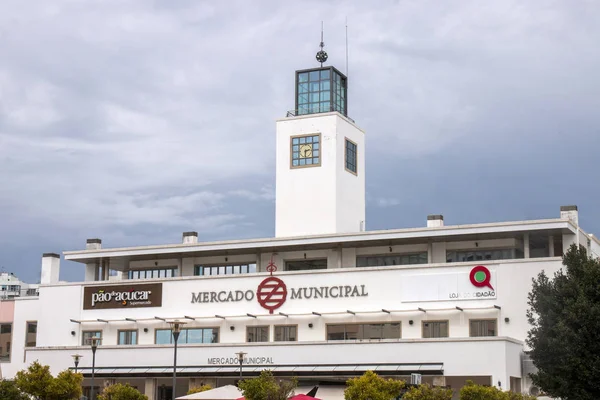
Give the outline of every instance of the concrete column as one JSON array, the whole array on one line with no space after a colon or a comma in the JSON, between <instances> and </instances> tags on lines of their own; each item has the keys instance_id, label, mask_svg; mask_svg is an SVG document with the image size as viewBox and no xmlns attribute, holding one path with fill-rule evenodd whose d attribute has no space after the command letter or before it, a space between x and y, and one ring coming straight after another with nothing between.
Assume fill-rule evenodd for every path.
<instances>
[{"instance_id":1,"label":"concrete column","mask_svg":"<svg viewBox=\"0 0 600 400\"><path fill-rule=\"evenodd\" d=\"M447 259L446 256L446 243L444 242L434 242L436 243L432 243L432 262L435 263L445 263Z\"/></svg>"},{"instance_id":2,"label":"concrete column","mask_svg":"<svg viewBox=\"0 0 600 400\"><path fill-rule=\"evenodd\" d=\"M340 245L338 245L337 249L337 253L338 257L337 260L337 268L343 268L343 258L342 260L343 255L342 246Z\"/></svg>"},{"instance_id":3,"label":"concrete column","mask_svg":"<svg viewBox=\"0 0 600 400\"><path fill-rule=\"evenodd\" d=\"M60 255L53 253L44 253L42 257L42 262L41 275L40 284L50 284L59 282L60 265Z\"/></svg>"},{"instance_id":4,"label":"concrete column","mask_svg":"<svg viewBox=\"0 0 600 400\"><path fill-rule=\"evenodd\" d=\"M150 378L146 378L145 381L144 393L148 398L148 400L156 400L156 379Z\"/></svg>"},{"instance_id":5,"label":"concrete column","mask_svg":"<svg viewBox=\"0 0 600 400\"><path fill-rule=\"evenodd\" d=\"M96 280L96 271L97 273L96 263L88 263L87 265L86 263L85 275L84 280L87 282Z\"/></svg>"},{"instance_id":6,"label":"concrete column","mask_svg":"<svg viewBox=\"0 0 600 400\"><path fill-rule=\"evenodd\" d=\"M523 242L524 246L524 258L526 259L530 258L530 238L529 233L525 233L524 236Z\"/></svg>"},{"instance_id":7,"label":"concrete column","mask_svg":"<svg viewBox=\"0 0 600 400\"><path fill-rule=\"evenodd\" d=\"M554 257L555 252L554 245L554 236L550 235L548 239L549 256L552 257Z\"/></svg>"},{"instance_id":8,"label":"concrete column","mask_svg":"<svg viewBox=\"0 0 600 400\"><path fill-rule=\"evenodd\" d=\"M433 246L431 242L429 242L428 245L428 251L427 249L428 257L428 264L434 263L433 262Z\"/></svg>"},{"instance_id":9,"label":"concrete column","mask_svg":"<svg viewBox=\"0 0 600 400\"><path fill-rule=\"evenodd\" d=\"M262 270L262 255L260 251L259 251L256 256L256 271L259 272Z\"/></svg>"},{"instance_id":10,"label":"concrete column","mask_svg":"<svg viewBox=\"0 0 600 400\"><path fill-rule=\"evenodd\" d=\"M565 253L569 250L570 246L576 243L577 238L575 234L570 233L568 234L563 234L562 237L563 249L563 253Z\"/></svg>"}]
</instances>

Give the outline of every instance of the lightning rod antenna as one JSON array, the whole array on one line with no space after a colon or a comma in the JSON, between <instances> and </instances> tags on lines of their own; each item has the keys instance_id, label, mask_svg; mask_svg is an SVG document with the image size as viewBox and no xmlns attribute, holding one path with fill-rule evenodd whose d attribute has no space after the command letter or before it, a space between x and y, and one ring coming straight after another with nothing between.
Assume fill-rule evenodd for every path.
<instances>
[{"instance_id":1,"label":"lightning rod antenna","mask_svg":"<svg viewBox=\"0 0 600 400\"><path fill-rule=\"evenodd\" d=\"M349 74L348 65L348 18L346 15L345 37L346 45L346 76L348 79Z\"/></svg>"},{"instance_id":2,"label":"lightning rod antenna","mask_svg":"<svg viewBox=\"0 0 600 400\"><path fill-rule=\"evenodd\" d=\"M316 58L318 62L320 62L321 67L322 67L324 62L327 60L328 56L326 52L324 50L324 41L323 37L324 25L322 20L321 33L321 40L320 45L319 45L321 49L317 52Z\"/></svg>"}]
</instances>

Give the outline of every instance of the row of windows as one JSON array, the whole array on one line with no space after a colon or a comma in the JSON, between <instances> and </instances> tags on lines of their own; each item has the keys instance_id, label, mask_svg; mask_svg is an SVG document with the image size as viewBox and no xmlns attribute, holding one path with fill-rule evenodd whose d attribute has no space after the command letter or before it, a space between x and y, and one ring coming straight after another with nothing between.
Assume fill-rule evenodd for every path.
<instances>
[{"instance_id":1,"label":"row of windows","mask_svg":"<svg viewBox=\"0 0 600 400\"><path fill-rule=\"evenodd\" d=\"M343 340L373 340L396 339L402 339L401 322L386 322L384 323L373 323L327 324L326 329L326 339L330 341ZM221 330L217 327L209 328L188 328L181 331L178 342L184 344L200 344L219 343ZM469 323L469 337L478 337L497 336L497 319L471 319ZM422 321L422 338L444 338L449 337L449 320L440 321ZM278 325L273 328L275 342L288 342L298 341L298 329L296 325ZM246 342L270 342L270 326L248 326L246 330ZM117 345L133 345L138 344L138 330L119 330ZM155 344L173 344L173 337L171 329L155 329ZM93 336L102 340L102 331L84 331L82 335L82 345L89 345Z\"/></svg>"},{"instance_id":2,"label":"row of windows","mask_svg":"<svg viewBox=\"0 0 600 400\"><path fill-rule=\"evenodd\" d=\"M0 361L9 361L10 359L11 346L12 336L12 323L0 323ZM25 343L26 347L35 347L37 342L37 321L28 321L26 324L26 334Z\"/></svg>"},{"instance_id":3,"label":"row of windows","mask_svg":"<svg viewBox=\"0 0 600 400\"><path fill-rule=\"evenodd\" d=\"M501 249L457 251L447 251L446 256L448 262L466 262L475 261L494 260L515 259L525 257L522 250L513 248L508 249Z\"/></svg>"},{"instance_id":4,"label":"row of windows","mask_svg":"<svg viewBox=\"0 0 600 400\"><path fill-rule=\"evenodd\" d=\"M3 291L20 292L21 288L21 286L19 285L2 285L1 288L2 292Z\"/></svg>"},{"instance_id":5,"label":"row of windows","mask_svg":"<svg viewBox=\"0 0 600 400\"><path fill-rule=\"evenodd\" d=\"M208 266L196 265L194 269L194 275L198 276L221 275L240 274L253 273L257 272L256 263L245 263L241 264L215 265Z\"/></svg>"},{"instance_id":6,"label":"row of windows","mask_svg":"<svg viewBox=\"0 0 600 400\"><path fill-rule=\"evenodd\" d=\"M146 269L140 270L135 270L129 271L128 276L129 279L141 279L162 278L166 278L175 277L177 268L175 267L167 267L165 268Z\"/></svg>"},{"instance_id":7,"label":"row of windows","mask_svg":"<svg viewBox=\"0 0 600 400\"><path fill-rule=\"evenodd\" d=\"M358 256L356 260L356 267L377 267L403 265L424 264L428 263L428 252L419 252L421 253L403 254L372 255ZM493 250L459 251L447 251L447 262L462 262L509 259L522 258L522 252L518 249L497 249ZM195 265L193 275L200 276L242 274L258 272L256 262L245 263L210 265ZM327 258L311 259L285 261L284 270L289 271L316 270L327 269ZM176 276L176 267L158 269L129 271L129 279L137 279L167 277Z\"/></svg>"}]
</instances>

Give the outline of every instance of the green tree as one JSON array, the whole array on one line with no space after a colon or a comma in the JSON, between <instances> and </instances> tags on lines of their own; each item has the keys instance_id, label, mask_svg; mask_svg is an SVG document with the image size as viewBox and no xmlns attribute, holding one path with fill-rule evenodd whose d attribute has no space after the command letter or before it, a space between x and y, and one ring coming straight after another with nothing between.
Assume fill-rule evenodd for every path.
<instances>
[{"instance_id":1,"label":"green tree","mask_svg":"<svg viewBox=\"0 0 600 400\"><path fill-rule=\"evenodd\" d=\"M29 400L29 397L21 392L17 387L14 381L6 380L0 380L0 399L5 400Z\"/></svg>"},{"instance_id":2,"label":"green tree","mask_svg":"<svg viewBox=\"0 0 600 400\"><path fill-rule=\"evenodd\" d=\"M471 381L467 381L465 386L460 390L460 400L535 400L535 397L511 392L504 392L494 387L489 386L477 385Z\"/></svg>"},{"instance_id":3,"label":"green tree","mask_svg":"<svg viewBox=\"0 0 600 400\"><path fill-rule=\"evenodd\" d=\"M242 391L244 397L248 400L286 400L293 395L297 385L297 379L294 378L288 381L275 379L275 378L270 370L263 370L259 377L243 380L239 382L238 386Z\"/></svg>"},{"instance_id":4,"label":"green tree","mask_svg":"<svg viewBox=\"0 0 600 400\"><path fill-rule=\"evenodd\" d=\"M527 344L531 349L529 354L538 371L531 376L534 384L550 396L567 400L593 400L600 399L600 344L598 337L600 330L600 261L588 257L585 249L572 245L563 258L565 268L555 273L553 279L548 278L544 272L540 273L533 283L528 302L530 308L527 315L531 328L528 333Z\"/></svg>"},{"instance_id":5,"label":"green tree","mask_svg":"<svg viewBox=\"0 0 600 400\"><path fill-rule=\"evenodd\" d=\"M188 395L196 393L204 392L205 391L210 390L213 388L209 385L207 384L196 387L193 387L189 389L187 393Z\"/></svg>"},{"instance_id":6,"label":"green tree","mask_svg":"<svg viewBox=\"0 0 600 400\"><path fill-rule=\"evenodd\" d=\"M471 381L467 381L465 386L462 387L460 391L460 400L506 400L506 396L505 393L495 387L490 386L476 385Z\"/></svg>"},{"instance_id":7,"label":"green tree","mask_svg":"<svg viewBox=\"0 0 600 400\"><path fill-rule=\"evenodd\" d=\"M48 366L43 366L36 361L26 370L17 372L15 379L15 384L20 391L38 400L75 400L80 398L82 394L81 385L83 381L83 376L68 370L60 372L57 377L53 377Z\"/></svg>"},{"instance_id":8,"label":"green tree","mask_svg":"<svg viewBox=\"0 0 600 400\"><path fill-rule=\"evenodd\" d=\"M127 384L122 384L118 383L106 387L98 397L99 400L148 400L148 397L140 392L135 388Z\"/></svg>"},{"instance_id":9,"label":"green tree","mask_svg":"<svg viewBox=\"0 0 600 400\"><path fill-rule=\"evenodd\" d=\"M382 378L372 371L367 371L362 376L350 379L346 382L347 386L344 392L344 396L346 400L392 400L399 396L402 389L406 384L402 381Z\"/></svg>"},{"instance_id":10,"label":"green tree","mask_svg":"<svg viewBox=\"0 0 600 400\"><path fill-rule=\"evenodd\" d=\"M406 392L402 398L404 400L452 400L453 393L451 389L448 389L440 387L433 387L429 385L424 384L414 387L412 387Z\"/></svg>"}]
</instances>

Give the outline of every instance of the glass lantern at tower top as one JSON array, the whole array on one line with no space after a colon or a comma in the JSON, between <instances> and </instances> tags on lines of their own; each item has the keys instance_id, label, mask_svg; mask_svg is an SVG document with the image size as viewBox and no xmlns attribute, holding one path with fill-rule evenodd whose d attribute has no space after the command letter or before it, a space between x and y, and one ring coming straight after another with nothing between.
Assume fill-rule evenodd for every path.
<instances>
[{"instance_id":1,"label":"glass lantern at tower top","mask_svg":"<svg viewBox=\"0 0 600 400\"><path fill-rule=\"evenodd\" d=\"M334 67L330 66L296 71L296 91L295 107L296 115L304 115L336 111L347 117L347 77Z\"/></svg>"}]
</instances>

